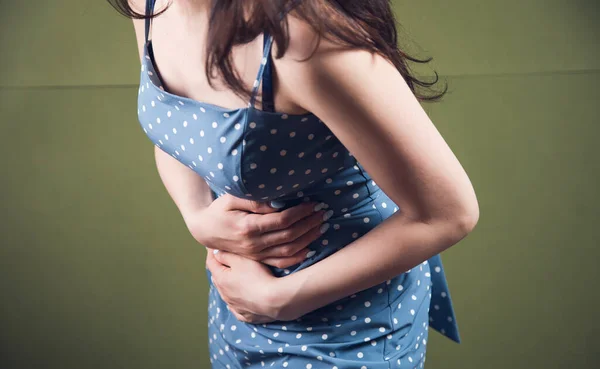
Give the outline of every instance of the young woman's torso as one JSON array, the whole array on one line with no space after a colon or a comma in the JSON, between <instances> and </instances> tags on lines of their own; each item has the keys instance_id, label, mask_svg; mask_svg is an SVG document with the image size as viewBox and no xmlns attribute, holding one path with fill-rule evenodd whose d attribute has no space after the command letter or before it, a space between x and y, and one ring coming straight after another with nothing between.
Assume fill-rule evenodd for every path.
<instances>
[{"instance_id":1,"label":"young woman's torso","mask_svg":"<svg viewBox=\"0 0 600 369\"><path fill-rule=\"evenodd\" d=\"M287 114L267 112L248 107L248 101L236 95L217 80L214 88L208 85L204 70L208 12L192 11L176 7L187 2L173 2L165 13L153 20L151 32L153 59L143 51L138 113L143 130L156 145L204 177L218 194L228 193L261 201L280 199L289 207L306 200L321 201L335 212L329 220L334 226L325 228L321 239L312 246L311 255L295 269L302 269L327 257L375 227L399 209L376 184L362 166L317 116L291 116L306 113L296 106L284 89L299 88L286 86L286 74L291 80L290 59L273 60L272 69L284 71L273 82L276 111ZM363 297L375 306L386 306L398 314L401 329L394 330L400 339L411 340L426 333L427 323L428 299L432 298L434 309L431 313L432 327L459 341L458 330L440 257L436 255L422 265L389 281L339 301L345 307L341 312L334 303L304 316L325 327L323 314L352 323L352 316L364 313ZM233 61L246 86L253 86L263 58L263 38L260 34L254 41L233 49ZM392 326L388 312L382 310L380 324ZM273 273L281 277L291 271L272 268ZM158 1L154 13L164 8L164 1ZM227 311L224 302L216 310ZM409 337L405 329L410 329L414 337ZM237 331L239 335L255 333ZM161 81L157 77L155 71L160 71ZM391 355L395 345L389 345ZM294 55L292 60L304 58ZM187 97L196 101L190 101L179 97ZM215 301L219 297L213 290Z\"/></svg>"}]
</instances>

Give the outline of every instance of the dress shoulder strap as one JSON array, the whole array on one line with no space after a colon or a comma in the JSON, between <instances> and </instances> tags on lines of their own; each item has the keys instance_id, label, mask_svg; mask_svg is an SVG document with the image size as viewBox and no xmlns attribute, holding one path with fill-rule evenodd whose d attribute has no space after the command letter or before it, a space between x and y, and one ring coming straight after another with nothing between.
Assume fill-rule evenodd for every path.
<instances>
[{"instance_id":1,"label":"dress shoulder strap","mask_svg":"<svg viewBox=\"0 0 600 369\"><path fill-rule=\"evenodd\" d=\"M146 6L145 13L146 17L147 17L153 14L155 3L156 0L146 0ZM153 21L149 18L145 18L145 43L148 43L151 21Z\"/></svg>"},{"instance_id":2,"label":"dress shoulder strap","mask_svg":"<svg viewBox=\"0 0 600 369\"><path fill-rule=\"evenodd\" d=\"M263 53L262 61L258 73L257 77L255 80L249 105L254 107L259 87L262 86L262 110L271 112L275 112L272 83L272 61L271 50L273 43L273 37L268 32L264 32ZM290 11L302 1L300 0L294 0L289 2L287 7L280 15L279 20L283 19L287 14Z\"/></svg>"},{"instance_id":3,"label":"dress shoulder strap","mask_svg":"<svg viewBox=\"0 0 600 369\"><path fill-rule=\"evenodd\" d=\"M273 37L266 32L263 35L264 40L263 45L263 55L257 77L255 80L249 105L254 107L259 87L262 85L262 110L273 112L274 108L272 82L272 64L271 49L273 41Z\"/></svg>"}]
</instances>

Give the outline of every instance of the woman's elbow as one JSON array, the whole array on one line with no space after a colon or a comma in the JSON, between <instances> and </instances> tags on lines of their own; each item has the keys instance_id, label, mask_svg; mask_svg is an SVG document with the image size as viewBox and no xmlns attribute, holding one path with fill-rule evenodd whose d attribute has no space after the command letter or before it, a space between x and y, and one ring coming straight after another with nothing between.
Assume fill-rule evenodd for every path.
<instances>
[{"instance_id":1,"label":"woman's elbow","mask_svg":"<svg viewBox=\"0 0 600 369\"><path fill-rule=\"evenodd\" d=\"M461 211L459 215L455 217L457 225L461 231L465 235L471 233L475 227L479 219L479 207L477 201L474 201L473 203L466 207L465 206L466 210Z\"/></svg>"}]
</instances>

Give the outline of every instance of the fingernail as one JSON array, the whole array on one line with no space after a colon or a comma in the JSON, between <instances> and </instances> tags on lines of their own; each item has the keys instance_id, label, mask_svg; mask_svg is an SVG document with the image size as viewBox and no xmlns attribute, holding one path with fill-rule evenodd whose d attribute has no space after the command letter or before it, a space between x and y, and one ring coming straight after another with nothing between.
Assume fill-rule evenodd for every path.
<instances>
[{"instance_id":1,"label":"fingernail","mask_svg":"<svg viewBox=\"0 0 600 369\"><path fill-rule=\"evenodd\" d=\"M285 202L281 201L274 200L270 202L270 206L277 209L282 208L285 206Z\"/></svg>"},{"instance_id":2,"label":"fingernail","mask_svg":"<svg viewBox=\"0 0 600 369\"><path fill-rule=\"evenodd\" d=\"M334 212L333 210L328 210L323 216L323 221L327 221L332 216Z\"/></svg>"},{"instance_id":3,"label":"fingernail","mask_svg":"<svg viewBox=\"0 0 600 369\"><path fill-rule=\"evenodd\" d=\"M329 223L325 223L321 225L320 229L320 233L322 234L326 232L330 226L330 224Z\"/></svg>"},{"instance_id":4,"label":"fingernail","mask_svg":"<svg viewBox=\"0 0 600 369\"><path fill-rule=\"evenodd\" d=\"M316 212L322 209L325 204L321 202L322 203L319 203L313 208L315 212Z\"/></svg>"},{"instance_id":5,"label":"fingernail","mask_svg":"<svg viewBox=\"0 0 600 369\"><path fill-rule=\"evenodd\" d=\"M220 251L218 249L214 249L213 252L213 254L216 254Z\"/></svg>"}]
</instances>

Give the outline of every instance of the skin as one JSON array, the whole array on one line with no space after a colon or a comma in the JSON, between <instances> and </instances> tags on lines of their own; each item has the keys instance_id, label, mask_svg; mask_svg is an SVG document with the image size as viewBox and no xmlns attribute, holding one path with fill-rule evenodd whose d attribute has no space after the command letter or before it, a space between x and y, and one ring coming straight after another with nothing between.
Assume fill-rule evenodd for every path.
<instances>
[{"instance_id":1,"label":"skin","mask_svg":"<svg viewBox=\"0 0 600 369\"><path fill-rule=\"evenodd\" d=\"M381 56L358 50L345 50L323 39L313 56L307 61L299 61L311 53L316 44L316 35L310 27L289 14L290 46L283 58L274 60L275 80L275 100L278 111L292 113L310 111L317 115L365 168L383 191L402 209L372 230L329 257L307 268L280 278L275 278L264 264L233 250L207 253L206 266L211 271L214 284L236 318L249 323L262 323L277 320L291 320L332 302L383 282L408 270L457 243L473 230L479 217L477 200L468 176L397 70ZM184 76L194 75L201 80L203 61L201 57L202 43L190 42L195 46L185 48L186 54L169 64L169 50L157 52L158 64L167 71L169 89L180 87L176 93L187 92ZM261 59L261 39L240 48L240 54L234 54L234 60L249 69L241 69L242 74L250 83ZM166 48L168 38L175 43L185 43L198 36L184 27L167 28L166 22L161 27L156 21L153 35ZM173 11L170 20L179 19L180 24L193 24L206 15L200 1L187 1L173 4L196 4L195 11L188 13ZM211 209L199 200L196 205L182 205L186 214L200 214ZM218 97L208 94L194 96L204 102ZM216 104L228 106L225 97ZM173 47L170 51L182 53L181 48ZM377 253L371 252L374 244L379 248ZM197 33L202 26L194 26ZM157 41L156 50L162 46Z\"/></svg>"}]
</instances>

